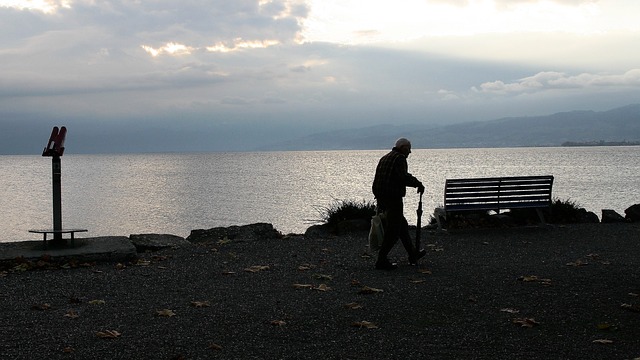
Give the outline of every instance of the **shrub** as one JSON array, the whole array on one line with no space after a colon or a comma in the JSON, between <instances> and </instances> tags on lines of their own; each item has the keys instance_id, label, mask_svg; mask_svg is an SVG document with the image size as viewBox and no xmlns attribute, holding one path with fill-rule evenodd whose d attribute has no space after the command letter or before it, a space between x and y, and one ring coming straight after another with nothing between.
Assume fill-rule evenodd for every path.
<instances>
[{"instance_id":1,"label":"shrub","mask_svg":"<svg viewBox=\"0 0 640 360\"><path fill-rule=\"evenodd\" d=\"M574 201L569 199L565 200L554 198L549 209L544 209L543 213L546 221L553 224L569 224L586 222L586 210ZM539 222L539 219L535 209L514 209L509 212L509 216L515 220L519 224L530 224Z\"/></svg>"},{"instance_id":2,"label":"shrub","mask_svg":"<svg viewBox=\"0 0 640 360\"><path fill-rule=\"evenodd\" d=\"M562 224L581 223L586 222L586 210L574 201L569 199L565 200L562 200L555 198L552 203L550 210L549 223Z\"/></svg>"},{"instance_id":3,"label":"shrub","mask_svg":"<svg viewBox=\"0 0 640 360\"><path fill-rule=\"evenodd\" d=\"M316 207L321 217L321 221L333 227L342 221L349 220L364 219L368 221L375 215L375 203L372 201L360 200L362 201L348 200L335 200L327 207Z\"/></svg>"}]
</instances>

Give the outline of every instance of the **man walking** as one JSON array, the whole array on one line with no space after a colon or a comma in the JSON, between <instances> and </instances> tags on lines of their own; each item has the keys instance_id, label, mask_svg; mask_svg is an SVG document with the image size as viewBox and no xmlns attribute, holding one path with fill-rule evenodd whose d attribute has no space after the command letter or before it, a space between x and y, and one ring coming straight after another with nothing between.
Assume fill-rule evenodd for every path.
<instances>
[{"instance_id":1,"label":"man walking","mask_svg":"<svg viewBox=\"0 0 640 360\"><path fill-rule=\"evenodd\" d=\"M408 228L408 224L403 212L403 198L406 194L406 186L417 187L418 193L422 194L425 189L421 182L408 172L407 158L411 152L411 142L405 138L399 138L392 150L381 158L377 166L372 189L377 202L378 210L386 212L386 224L383 242L378 254L378 258L375 267L381 270L392 270L397 268L397 264L390 262L387 256L400 238L408 254L410 264L415 265L427 252L423 249L416 249L411 240Z\"/></svg>"}]
</instances>

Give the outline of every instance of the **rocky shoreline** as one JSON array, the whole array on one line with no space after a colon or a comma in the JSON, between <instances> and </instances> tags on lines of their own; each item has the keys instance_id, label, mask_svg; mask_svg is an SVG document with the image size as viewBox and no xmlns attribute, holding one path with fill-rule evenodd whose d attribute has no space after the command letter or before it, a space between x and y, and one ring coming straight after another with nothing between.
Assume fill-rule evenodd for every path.
<instances>
[{"instance_id":1,"label":"rocky shoreline","mask_svg":"<svg viewBox=\"0 0 640 360\"><path fill-rule=\"evenodd\" d=\"M481 359L600 359L605 358L636 359L640 354L640 223L568 225L438 231L425 229L423 243L430 252L418 266L408 266L402 247L398 245L390 255L402 265L392 272L374 270L364 231L333 235L281 235L267 224L203 230L195 242L172 236L148 235L130 236L130 241L139 245L136 257L128 260L57 263L41 259L39 266L16 265L0 273L0 325L1 359L86 359L111 358L162 359L319 359L388 359L392 358Z\"/></svg>"}]
</instances>

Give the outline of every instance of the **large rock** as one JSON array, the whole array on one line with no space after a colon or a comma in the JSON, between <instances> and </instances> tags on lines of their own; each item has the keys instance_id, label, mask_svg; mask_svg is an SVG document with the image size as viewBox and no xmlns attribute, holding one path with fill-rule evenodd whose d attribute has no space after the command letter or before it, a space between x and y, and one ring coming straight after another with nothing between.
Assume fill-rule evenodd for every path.
<instances>
[{"instance_id":1,"label":"large rock","mask_svg":"<svg viewBox=\"0 0 640 360\"><path fill-rule=\"evenodd\" d=\"M597 215L593 212L588 211L584 210L586 211L580 213L580 222L583 223L599 223L600 221Z\"/></svg>"},{"instance_id":2,"label":"large rock","mask_svg":"<svg viewBox=\"0 0 640 360\"><path fill-rule=\"evenodd\" d=\"M337 225L321 224L313 225L306 230L304 234L305 237L318 238L362 232L367 232L370 230L371 220L363 219L351 219L339 222Z\"/></svg>"},{"instance_id":3,"label":"large rock","mask_svg":"<svg viewBox=\"0 0 640 360\"><path fill-rule=\"evenodd\" d=\"M625 217L628 221L635 222L640 222L640 204L635 204L625 210Z\"/></svg>"},{"instance_id":4,"label":"large rock","mask_svg":"<svg viewBox=\"0 0 640 360\"><path fill-rule=\"evenodd\" d=\"M307 229L304 234L305 237L312 238L321 238L328 237L332 235L332 230L330 226L326 224L316 224L318 225L313 225L308 228Z\"/></svg>"},{"instance_id":5,"label":"large rock","mask_svg":"<svg viewBox=\"0 0 640 360\"><path fill-rule=\"evenodd\" d=\"M603 209L602 212L602 218L601 222L604 223L617 223L626 222L625 218L620 215L616 211L608 209Z\"/></svg>"},{"instance_id":6,"label":"large rock","mask_svg":"<svg viewBox=\"0 0 640 360\"><path fill-rule=\"evenodd\" d=\"M143 252L148 250L153 251L171 247L173 248L193 245L192 243L179 236L167 234L133 234L129 236L130 240L136 248L138 252Z\"/></svg>"},{"instance_id":7,"label":"large rock","mask_svg":"<svg viewBox=\"0 0 640 360\"><path fill-rule=\"evenodd\" d=\"M337 224L336 231L337 234L347 234L355 232L365 232L370 230L371 224L371 220L361 219L353 219L349 220L342 221Z\"/></svg>"},{"instance_id":8,"label":"large rock","mask_svg":"<svg viewBox=\"0 0 640 360\"><path fill-rule=\"evenodd\" d=\"M221 240L231 240L238 239L247 240L270 239L280 238L284 237L281 233L274 229L272 224L264 223L255 223L253 224L239 226L219 227L208 229L202 229L192 230L190 234L186 239L188 241L197 243L204 242L215 242Z\"/></svg>"}]
</instances>

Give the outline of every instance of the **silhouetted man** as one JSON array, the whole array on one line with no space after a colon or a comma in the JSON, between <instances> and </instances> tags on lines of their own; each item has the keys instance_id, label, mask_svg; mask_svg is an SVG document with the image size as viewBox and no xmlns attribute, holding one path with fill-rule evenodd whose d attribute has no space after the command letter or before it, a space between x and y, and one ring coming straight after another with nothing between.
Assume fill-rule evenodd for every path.
<instances>
[{"instance_id":1,"label":"silhouetted man","mask_svg":"<svg viewBox=\"0 0 640 360\"><path fill-rule=\"evenodd\" d=\"M403 212L403 198L406 194L406 186L416 187L418 192L422 194L425 189L421 182L408 172L407 158L411 152L411 142L405 138L399 138L392 150L381 158L378 163L372 188L379 210L386 212L386 223L384 229L384 239L380 249L375 267L381 270L392 270L397 268L397 264L390 262L388 258L389 253L400 238L409 256L409 262L413 265L427 253L424 249L416 249L411 240L408 228L408 224Z\"/></svg>"}]
</instances>

